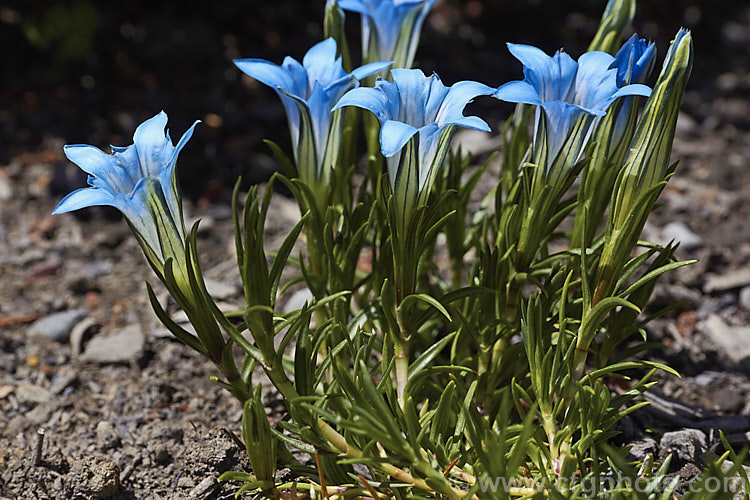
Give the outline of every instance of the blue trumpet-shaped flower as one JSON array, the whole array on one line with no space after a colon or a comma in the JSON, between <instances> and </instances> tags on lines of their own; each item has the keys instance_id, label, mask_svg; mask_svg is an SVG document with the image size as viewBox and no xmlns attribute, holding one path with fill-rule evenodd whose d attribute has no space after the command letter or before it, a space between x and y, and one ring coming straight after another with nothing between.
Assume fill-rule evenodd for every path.
<instances>
[{"instance_id":1,"label":"blue trumpet-shaped flower","mask_svg":"<svg viewBox=\"0 0 750 500\"><path fill-rule=\"evenodd\" d=\"M408 68L412 66L420 36L422 26L426 17L436 0L340 0L339 4L342 9L360 13L362 20L362 38L364 59L369 61L390 60L394 61L393 68Z\"/></svg>"},{"instance_id":2,"label":"blue trumpet-shaped flower","mask_svg":"<svg viewBox=\"0 0 750 500\"><path fill-rule=\"evenodd\" d=\"M558 154L565 148L560 158L564 164L570 165L577 160L587 140L595 118L605 115L608 108L618 97L634 95L648 96L652 90L643 84L619 84L618 77L619 71L613 56L603 52L594 51L583 54L577 62L561 50L551 57L536 47L509 43L509 51L523 63L524 80L510 82L500 87L495 94L497 98L510 102L529 104L537 106L537 113L533 151L533 160L548 176L553 164L558 163Z\"/></svg>"},{"instance_id":3,"label":"blue trumpet-shaped flower","mask_svg":"<svg viewBox=\"0 0 750 500\"><path fill-rule=\"evenodd\" d=\"M67 157L89 175L88 180L89 187L77 190L67 195L54 209L53 214L65 213L87 207L104 205L116 208L124 215L136 235L150 262L160 270L169 257L184 263L184 249L185 231L175 168L177 158L179 153L191 137L196 123L185 132L177 144L173 145L166 127L168 119L164 111L159 114L138 126L134 134L134 144L127 147L111 147L113 154L107 154L94 146L86 145L65 145L64 150Z\"/></svg>"},{"instance_id":4,"label":"blue trumpet-shaped flower","mask_svg":"<svg viewBox=\"0 0 750 500\"><path fill-rule=\"evenodd\" d=\"M313 46L304 56L302 64L290 57L286 58L281 66L262 59L241 59L233 61L241 71L276 90L285 108L291 135L294 156L300 178L309 184L326 185L331 168L335 165L341 135L342 119L340 114L332 114L331 110L346 92L358 86L359 80L379 72L391 65L383 62L367 64L348 73L343 69L341 57L337 57L337 44L332 37Z\"/></svg>"},{"instance_id":5,"label":"blue trumpet-shaped flower","mask_svg":"<svg viewBox=\"0 0 750 500\"><path fill-rule=\"evenodd\" d=\"M457 126L485 131L491 131L489 125L477 116L463 116L464 107L477 96L493 94L494 89L480 83L471 81L463 81L447 88L436 75L427 78L421 70L394 69L392 73L393 82L378 78L375 88L360 88L349 91L337 104L336 109L346 106L355 106L371 111L381 123L380 140L382 154L386 157L390 183L403 225L413 208L425 203L436 174L446 156L452 136Z\"/></svg>"}]
</instances>

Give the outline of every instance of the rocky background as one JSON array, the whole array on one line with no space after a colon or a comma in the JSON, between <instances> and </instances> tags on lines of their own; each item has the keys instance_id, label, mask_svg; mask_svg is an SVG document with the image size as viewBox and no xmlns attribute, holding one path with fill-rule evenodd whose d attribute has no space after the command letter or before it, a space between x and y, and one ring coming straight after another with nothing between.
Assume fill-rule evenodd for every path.
<instances>
[{"instance_id":1,"label":"rocky background","mask_svg":"<svg viewBox=\"0 0 750 500\"><path fill-rule=\"evenodd\" d=\"M198 117L204 122L178 161L189 219L202 218L199 244L210 292L228 309L243 302L234 266L228 194L238 174L246 184L264 181L276 166L260 140L267 137L288 145L283 110L272 91L242 76L230 63L235 57L261 57L280 62L287 53L299 58L321 35L322 1L302 2L297 0L197 2L129 2L59 1L32 1L0 6L0 34L4 71L0 94L0 498L231 498L236 486L217 482L220 472L249 466L228 431L238 432L241 411L235 401L207 380L214 368L171 338L149 309L144 280L158 286L126 225L112 209L89 209L75 215L49 216L60 196L85 183L85 177L62 156L62 144L128 145L136 124L165 108L175 137ZM674 155L681 163L643 237L657 242L681 241L680 256L700 261L669 275L657 289L652 311L677 302L683 305L649 327L649 336L666 346L652 355L681 371L682 379L663 375L649 397L652 404L622 423L621 442L634 444L633 457L674 452L673 473L682 475L684 489L699 472L707 453L719 451L719 428L738 449L750 443L750 102L750 7L743 1L665 2L641 1L635 25L639 33L657 40L662 57L672 34L683 24L695 30L696 63L679 122ZM494 85L520 77L521 68L503 46L505 40L537 44L550 52L564 45L574 57L584 50L597 25L604 1L534 1L442 0L426 23L418 58L424 71L437 71L447 83L470 78ZM294 202L276 195L266 245L273 250L299 216ZM498 130L511 108L488 98L472 105ZM464 134L465 145L481 157L497 146L498 138ZM38 430L46 431L40 462L34 466ZM281 403L268 393L269 414L278 416ZM156 287L163 304L169 304L162 287ZM354 19L348 24L354 39L358 26ZM301 298L290 294L288 308Z\"/></svg>"}]
</instances>

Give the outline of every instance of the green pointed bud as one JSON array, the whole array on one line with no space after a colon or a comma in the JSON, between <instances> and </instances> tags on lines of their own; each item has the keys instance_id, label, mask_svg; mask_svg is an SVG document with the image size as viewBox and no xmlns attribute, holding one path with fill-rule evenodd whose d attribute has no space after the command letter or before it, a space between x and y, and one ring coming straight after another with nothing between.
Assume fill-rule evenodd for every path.
<instances>
[{"instance_id":1,"label":"green pointed bud","mask_svg":"<svg viewBox=\"0 0 750 500\"><path fill-rule=\"evenodd\" d=\"M626 157L621 177L616 186L617 192L612 211L614 228L621 227L639 196L665 180L669 172L669 166L671 152L681 100L692 69L693 59L693 51L692 36L688 30L681 29L670 47L661 72L639 122Z\"/></svg>"},{"instance_id":2,"label":"green pointed bud","mask_svg":"<svg viewBox=\"0 0 750 500\"><path fill-rule=\"evenodd\" d=\"M352 71L351 59L345 32L345 12L340 8L338 0L327 0L325 8L324 21L324 38L334 38L337 44L338 50L337 56L341 56L344 70L348 73Z\"/></svg>"},{"instance_id":3,"label":"green pointed bud","mask_svg":"<svg viewBox=\"0 0 750 500\"><path fill-rule=\"evenodd\" d=\"M692 37L688 30L681 29L672 43L664 62L662 70L646 105L627 154L623 168L615 183L612 204L607 224L605 243L596 274L596 287L592 301L593 306L612 292L615 283L632 250L637 243L647 218L672 171L669 162L681 100L692 69L693 53Z\"/></svg>"},{"instance_id":4,"label":"green pointed bud","mask_svg":"<svg viewBox=\"0 0 750 500\"><path fill-rule=\"evenodd\" d=\"M588 48L588 51L601 51L614 54L620 46L625 31L631 24L634 18L636 9L635 0L609 0L602 17L599 28Z\"/></svg>"}]
</instances>

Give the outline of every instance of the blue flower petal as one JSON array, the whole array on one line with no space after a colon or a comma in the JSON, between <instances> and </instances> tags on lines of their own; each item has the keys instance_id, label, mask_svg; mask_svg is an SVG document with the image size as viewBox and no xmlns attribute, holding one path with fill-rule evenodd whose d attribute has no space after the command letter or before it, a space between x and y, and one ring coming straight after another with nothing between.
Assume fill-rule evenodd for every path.
<instances>
[{"instance_id":1,"label":"blue flower petal","mask_svg":"<svg viewBox=\"0 0 750 500\"><path fill-rule=\"evenodd\" d=\"M533 70L540 70L546 66L552 58L539 48L529 45L512 43L508 42L507 46L511 54L522 63L524 67Z\"/></svg>"},{"instance_id":2,"label":"blue flower petal","mask_svg":"<svg viewBox=\"0 0 750 500\"><path fill-rule=\"evenodd\" d=\"M448 91L441 103L436 119L437 125L442 127L450 124L467 126L463 124L470 124L469 128L477 128L480 130L490 131L489 125L477 117L464 117L463 111L467 104L475 98L479 96L488 96L493 94L495 90L488 86L474 81L462 81L453 85Z\"/></svg>"},{"instance_id":3,"label":"blue flower petal","mask_svg":"<svg viewBox=\"0 0 750 500\"><path fill-rule=\"evenodd\" d=\"M339 0L339 6L343 9L361 14L363 54L366 60L376 60L395 59L394 64L398 67L406 68L411 67L415 54L422 26L427 15L437 0Z\"/></svg>"},{"instance_id":4,"label":"blue flower petal","mask_svg":"<svg viewBox=\"0 0 750 500\"><path fill-rule=\"evenodd\" d=\"M177 145L173 148L172 155L168 162L167 166L162 173L160 177L160 182L168 208L173 219L182 222L181 200L176 184L175 169L176 161L179 154L188 142L192 136L195 128L201 121L197 120L184 132Z\"/></svg>"},{"instance_id":5,"label":"blue flower petal","mask_svg":"<svg viewBox=\"0 0 750 500\"><path fill-rule=\"evenodd\" d=\"M256 79L262 83L275 89L280 88L288 92L295 91L295 83L286 69L263 59L255 59L249 58L247 59L240 59L234 60L234 64L244 73Z\"/></svg>"},{"instance_id":6,"label":"blue flower petal","mask_svg":"<svg viewBox=\"0 0 750 500\"><path fill-rule=\"evenodd\" d=\"M65 145L64 152L68 159L77 165L85 172L95 177L103 180L107 185L111 185L116 189L125 192L129 192L134 186L138 175L137 168L135 168L135 178L128 169L123 167L120 163L115 161L113 155L109 155L94 146L86 145Z\"/></svg>"},{"instance_id":7,"label":"blue flower petal","mask_svg":"<svg viewBox=\"0 0 750 500\"><path fill-rule=\"evenodd\" d=\"M378 119L382 123L389 119L389 102L385 93L376 88L359 87L351 90L344 95L333 108L333 112L345 106L355 106L372 112Z\"/></svg>"},{"instance_id":8,"label":"blue flower petal","mask_svg":"<svg viewBox=\"0 0 750 500\"><path fill-rule=\"evenodd\" d=\"M645 86L636 87L626 86L621 88L618 84L618 72L620 65L626 63L632 67L633 53L640 60L642 54L646 54L642 61L643 66L649 64L649 47L635 38L628 41L619 54L620 61L607 53L594 51L582 55L577 62L560 50L551 57L537 48L525 45L507 44L511 53L523 63L524 80L505 84L498 89L495 96L506 101L538 105L532 154L536 162L543 163L545 169L553 163L576 123L583 118L590 117L580 124L585 127L593 126L595 116L603 116L616 98L626 95L647 95L649 91ZM575 141L571 142L572 150L566 151L564 157L560 157L562 162L577 161L580 152L577 148L584 148L590 129L578 129ZM544 137L539 136L542 115L545 120Z\"/></svg>"},{"instance_id":9,"label":"blue flower petal","mask_svg":"<svg viewBox=\"0 0 750 500\"><path fill-rule=\"evenodd\" d=\"M319 82L316 82L311 95L307 102L312 120L313 128L313 132L315 139L315 146L318 159L322 159L324 155L328 138L328 134L330 129L330 118L329 116L331 111L330 96L324 89Z\"/></svg>"},{"instance_id":10,"label":"blue flower petal","mask_svg":"<svg viewBox=\"0 0 750 500\"><path fill-rule=\"evenodd\" d=\"M617 85L622 86L632 83L642 83L647 79L651 72L655 63L656 51L655 44L644 39L640 39L637 34L633 34L621 47L616 54L612 67L617 69Z\"/></svg>"},{"instance_id":11,"label":"blue flower petal","mask_svg":"<svg viewBox=\"0 0 750 500\"><path fill-rule=\"evenodd\" d=\"M652 89L646 85L640 84L631 84L623 87L613 94L613 98L616 98L624 96L635 95L639 96L648 97L651 95Z\"/></svg>"},{"instance_id":12,"label":"blue flower petal","mask_svg":"<svg viewBox=\"0 0 750 500\"><path fill-rule=\"evenodd\" d=\"M171 161L173 147L170 140L166 136L167 115L162 111L154 117L145 121L138 126L134 134L134 143L138 154L141 177L158 176L165 167Z\"/></svg>"},{"instance_id":13,"label":"blue flower petal","mask_svg":"<svg viewBox=\"0 0 750 500\"><path fill-rule=\"evenodd\" d=\"M534 105L538 105L542 102L537 91L532 85L525 81L511 81L499 87L494 94L495 97L506 102L527 104Z\"/></svg>"},{"instance_id":14,"label":"blue flower petal","mask_svg":"<svg viewBox=\"0 0 750 500\"><path fill-rule=\"evenodd\" d=\"M341 64L341 60L336 58L337 46L336 42L333 38L329 38L311 47L303 58L303 64L308 76L308 91L311 91L316 81L325 86L347 75Z\"/></svg>"},{"instance_id":15,"label":"blue flower petal","mask_svg":"<svg viewBox=\"0 0 750 500\"><path fill-rule=\"evenodd\" d=\"M361 0L339 0L339 6L341 9L359 13L362 14L368 14L368 9Z\"/></svg>"},{"instance_id":16,"label":"blue flower petal","mask_svg":"<svg viewBox=\"0 0 750 500\"><path fill-rule=\"evenodd\" d=\"M379 73L392 65L392 60L387 62L376 62L367 64L353 70L351 74L358 80L360 80L369 76Z\"/></svg>"},{"instance_id":17,"label":"blue flower petal","mask_svg":"<svg viewBox=\"0 0 750 500\"><path fill-rule=\"evenodd\" d=\"M113 206L114 198L113 193L102 189L88 187L79 189L70 193L61 200L54 209L52 213L56 215L73 211L92 206Z\"/></svg>"},{"instance_id":18,"label":"blue flower petal","mask_svg":"<svg viewBox=\"0 0 750 500\"><path fill-rule=\"evenodd\" d=\"M435 120L442 104L448 93L448 88L444 86L436 73L427 78L420 69L393 69L391 73L395 87L398 92L398 99L399 107L397 120L409 123L416 127L421 127Z\"/></svg>"},{"instance_id":19,"label":"blue flower petal","mask_svg":"<svg viewBox=\"0 0 750 500\"><path fill-rule=\"evenodd\" d=\"M275 89L279 95L285 108L299 175L304 180L310 181L325 178L322 169L331 167L336 147L327 147L333 119L331 113L342 96L359 85L359 79L381 71L388 67L390 63L371 63L348 73L343 69L341 56L337 57L337 44L333 38L328 38L310 48L304 56L302 64L290 57L286 57L281 67L262 59L246 59L236 60L235 64L244 72ZM306 161L306 165L299 164Z\"/></svg>"},{"instance_id":20,"label":"blue flower petal","mask_svg":"<svg viewBox=\"0 0 750 500\"><path fill-rule=\"evenodd\" d=\"M423 191L428 182L433 180L434 176L432 174L441 166L437 163L443 164L438 157L438 150L441 134L445 127L439 127L435 122L424 127L419 130L420 136L419 153L420 157L419 174L419 190Z\"/></svg>"},{"instance_id":21,"label":"blue flower petal","mask_svg":"<svg viewBox=\"0 0 750 500\"><path fill-rule=\"evenodd\" d=\"M605 109L612 100L612 95L617 91L616 78L616 70L610 68L614 58L608 53L597 51L584 53L578 60L578 70L575 76L575 80L567 101L591 109Z\"/></svg>"},{"instance_id":22,"label":"blue flower petal","mask_svg":"<svg viewBox=\"0 0 750 500\"><path fill-rule=\"evenodd\" d=\"M409 125L405 123L393 120L387 120L382 124L380 134L381 149L383 156L387 158L397 154L412 137L420 131L413 126Z\"/></svg>"}]
</instances>

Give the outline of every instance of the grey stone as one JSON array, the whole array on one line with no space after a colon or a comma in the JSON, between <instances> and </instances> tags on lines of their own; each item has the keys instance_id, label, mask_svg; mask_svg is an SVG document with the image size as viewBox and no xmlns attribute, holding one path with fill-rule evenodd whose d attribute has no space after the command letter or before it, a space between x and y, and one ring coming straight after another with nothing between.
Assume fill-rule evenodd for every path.
<instances>
[{"instance_id":1,"label":"grey stone","mask_svg":"<svg viewBox=\"0 0 750 500\"><path fill-rule=\"evenodd\" d=\"M705 284L703 288L706 293L718 292L742 288L750 285L750 269L746 268L743 269L733 270L724 274L718 275L714 274L710 274L706 276Z\"/></svg>"},{"instance_id":2,"label":"grey stone","mask_svg":"<svg viewBox=\"0 0 750 500\"><path fill-rule=\"evenodd\" d=\"M117 447L120 445L120 436L112 425L107 421L101 421L97 424L96 431L96 437L98 446L103 452Z\"/></svg>"},{"instance_id":3,"label":"grey stone","mask_svg":"<svg viewBox=\"0 0 750 500\"><path fill-rule=\"evenodd\" d=\"M460 144L463 154L470 153L475 156L498 150L502 145L502 137L499 135L493 135L482 131L467 129L462 129L456 133L453 143L453 151L456 152Z\"/></svg>"},{"instance_id":4,"label":"grey stone","mask_svg":"<svg viewBox=\"0 0 750 500\"><path fill-rule=\"evenodd\" d=\"M43 387L31 384L27 382L23 382L15 388L15 396L20 402L29 403L43 403L48 401L51 399L51 395L49 391Z\"/></svg>"},{"instance_id":5,"label":"grey stone","mask_svg":"<svg viewBox=\"0 0 750 500\"><path fill-rule=\"evenodd\" d=\"M313 296L311 291L307 288L303 288L293 293L284 304L283 308L283 312L287 313L301 309L305 304L305 303L309 304L313 302Z\"/></svg>"},{"instance_id":6,"label":"grey stone","mask_svg":"<svg viewBox=\"0 0 750 500\"><path fill-rule=\"evenodd\" d=\"M740 290L739 297L739 303L740 307L746 311L750 311L750 286L745 286Z\"/></svg>"},{"instance_id":7,"label":"grey stone","mask_svg":"<svg viewBox=\"0 0 750 500\"><path fill-rule=\"evenodd\" d=\"M168 450L165 446L161 446L154 452L154 461L158 464L165 464L170 460L170 455Z\"/></svg>"},{"instance_id":8,"label":"grey stone","mask_svg":"<svg viewBox=\"0 0 750 500\"><path fill-rule=\"evenodd\" d=\"M703 296L699 291L679 284L657 283L655 288L653 300L663 302L667 305L677 302L684 302L694 307L699 306L702 302Z\"/></svg>"},{"instance_id":9,"label":"grey stone","mask_svg":"<svg viewBox=\"0 0 750 500\"><path fill-rule=\"evenodd\" d=\"M701 246L703 242L701 238L697 235L683 222L671 222L664 227L661 232L661 238L662 242L667 243L673 240L680 243L680 247L690 251Z\"/></svg>"},{"instance_id":10,"label":"grey stone","mask_svg":"<svg viewBox=\"0 0 750 500\"><path fill-rule=\"evenodd\" d=\"M683 429L678 431L668 432L663 435L660 442L660 452L659 456L660 460L664 460L668 455L672 454L674 458L682 462L698 462L707 449L707 439L705 434L701 431L697 429Z\"/></svg>"},{"instance_id":11,"label":"grey stone","mask_svg":"<svg viewBox=\"0 0 750 500\"><path fill-rule=\"evenodd\" d=\"M203 500L210 498L215 492L218 487L218 483L215 477L209 476L202 480L199 484L192 489L188 495L189 498L194 498L198 499Z\"/></svg>"},{"instance_id":12,"label":"grey stone","mask_svg":"<svg viewBox=\"0 0 750 500\"><path fill-rule=\"evenodd\" d=\"M714 371L705 371L695 376L693 380L696 385L700 387L707 387L715 384L719 382L721 377L721 373Z\"/></svg>"},{"instance_id":13,"label":"grey stone","mask_svg":"<svg viewBox=\"0 0 750 500\"><path fill-rule=\"evenodd\" d=\"M730 483L731 491L734 493L733 500L744 500L748 497L745 494L744 483L743 478L739 472L732 478ZM734 463L729 460L724 460L721 464L721 470L726 473L734 467ZM750 467L743 465L745 475L750 476Z\"/></svg>"},{"instance_id":14,"label":"grey stone","mask_svg":"<svg viewBox=\"0 0 750 500\"><path fill-rule=\"evenodd\" d=\"M630 451L627 459L641 462L646 460L649 455L656 455L658 448L656 440L650 437L645 437L629 443Z\"/></svg>"},{"instance_id":15,"label":"grey stone","mask_svg":"<svg viewBox=\"0 0 750 500\"><path fill-rule=\"evenodd\" d=\"M0 201L7 201L11 199L13 195L13 189L11 185L10 181L6 175L0 174Z\"/></svg>"},{"instance_id":16,"label":"grey stone","mask_svg":"<svg viewBox=\"0 0 750 500\"><path fill-rule=\"evenodd\" d=\"M209 279L205 279L205 283L208 293L216 300L228 300L237 296L239 291L237 287L223 282Z\"/></svg>"},{"instance_id":17,"label":"grey stone","mask_svg":"<svg viewBox=\"0 0 750 500\"><path fill-rule=\"evenodd\" d=\"M715 314L711 314L706 320L701 323L701 330L716 346L724 356L730 361L736 364L744 363L750 356L750 327L730 326L719 316Z\"/></svg>"},{"instance_id":18,"label":"grey stone","mask_svg":"<svg viewBox=\"0 0 750 500\"><path fill-rule=\"evenodd\" d=\"M145 344L145 336L140 327L136 325L131 325L117 332L104 335L96 336L89 341L82 356L83 360L102 364L119 363L126 363L139 360L143 355Z\"/></svg>"},{"instance_id":19,"label":"grey stone","mask_svg":"<svg viewBox=\"0 0 750 500\"><path fill-rule=\"evenodd\" d=\"M67 341L74 326L87 315L87 311L83 309L75 309L54 313L46 316L34 322L29 328L29 333L43 336L62 343Z\"/></svg>"},{"instance_id":20,"label":"grey stone","mask_svg":"<svg viewBox=\"0 0 750 500\"><path fill-rule=\"evenodd\" d=\"M78 356L82 351L82 347L85 341L98 329L98 325L94 319L87 317L75 325L71 331L70 336L70 341L73 356Z\"/></svg>"}]
</instances>

